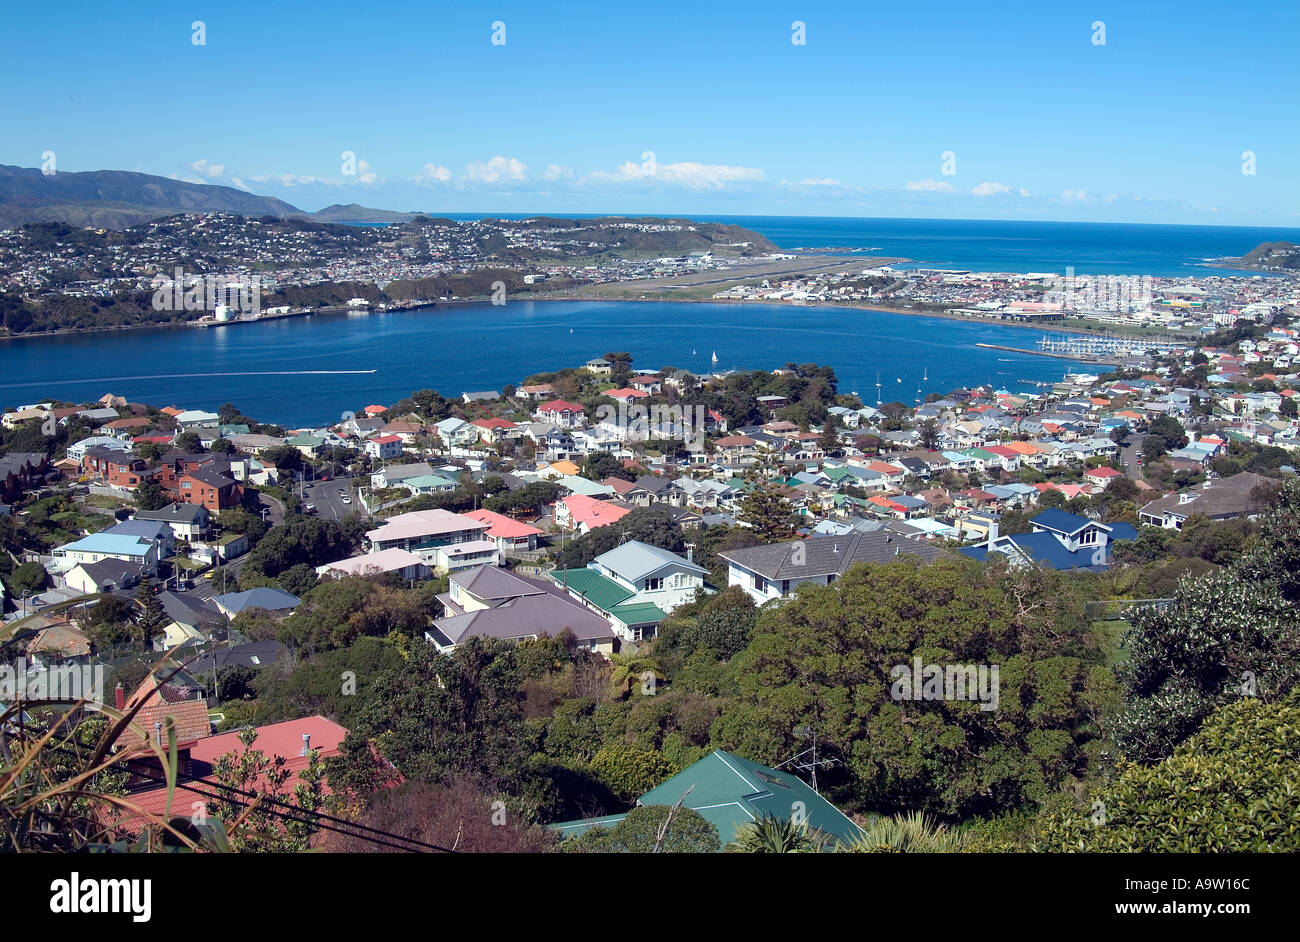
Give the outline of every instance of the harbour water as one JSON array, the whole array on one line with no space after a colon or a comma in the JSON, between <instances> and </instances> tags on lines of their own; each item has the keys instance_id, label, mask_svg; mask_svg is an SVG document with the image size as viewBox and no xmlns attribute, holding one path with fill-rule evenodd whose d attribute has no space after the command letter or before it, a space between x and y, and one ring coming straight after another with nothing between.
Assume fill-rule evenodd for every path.
<instances>
[{"instance_id":1,"label":"harbour water","mask_svg":"<svg viewBox=\"0 0 1300 942\"><path fill-rule=\"evenodd\" d=\"M632 353L636 368L676 367L700 373L732 369L771 369L793 362L833 366L842 392L857 391L866 402L875 402L878 372L885 401L915 402L916 396L984 383L1027 392L1070 371L1097 368L1071 362L977 347L977 342L1033 348L1037 332L1003 325L833 307L669 302L512 301L505 305L473 304L362 314L324 314L203 330L176 328L19 338L0 344L0 405L26 404L49 398L84 402L111 392L142 403L211 409L232 401L250 416L294 427L336 422L343 411L393 402L420 388L431 388L448 397L520 383L531 374L578 366L590 358L619 350Z\"/></svg>"}]
</instances>

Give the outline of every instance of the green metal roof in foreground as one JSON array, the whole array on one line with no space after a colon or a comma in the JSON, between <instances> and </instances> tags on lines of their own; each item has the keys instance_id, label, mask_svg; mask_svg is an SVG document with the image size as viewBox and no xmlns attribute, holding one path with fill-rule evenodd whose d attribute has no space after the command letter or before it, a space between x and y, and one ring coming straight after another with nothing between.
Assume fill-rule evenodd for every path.
<instances>
[{"instance_id":1,"label":"green metal roof in foreground","mask_svg":"<svg viewBox=\"0 0 1300 942\"><path fill-rule=\"evenodd\" d=\"M717 827L723 848L735 839L739 827L757 820L763 814L788 820L802 802L802 815L811 828L846 841L859 837L861 831L851 820L796 776L739 757L731 753L717 750L645 794L638 800L637 805L674 805L686 795L683 804L700 814ZM615 815L602 818L557 823L549 826L566 837L578 835L595 826L613 826L625 816Z\"/></svg>"},{"instance_id":2,"label":"green metal roof in foreground","mask_svg":"<svg viewBox=\"0 0 1300 942\"><path fill-rule=\"evenodd\" d=\"M567 586L570 592L579 594L591 604L604 611L609 611L632 597L634 593L610 579L591 569L557 570L549 573L553 582L563 587Z\"/></svg>"},{"instance_id":3,"label":"green metal roof in foreground","mask_svg":"<svg viewBox=\"0 0 1300 942\"><path fill-rule=\"evenodd\" d=\"M610 614L627 626L657 624L667 617L666 613L657 606L651 603L630 603L619 605L610 610Z\"/></svg>"}]
</instances>

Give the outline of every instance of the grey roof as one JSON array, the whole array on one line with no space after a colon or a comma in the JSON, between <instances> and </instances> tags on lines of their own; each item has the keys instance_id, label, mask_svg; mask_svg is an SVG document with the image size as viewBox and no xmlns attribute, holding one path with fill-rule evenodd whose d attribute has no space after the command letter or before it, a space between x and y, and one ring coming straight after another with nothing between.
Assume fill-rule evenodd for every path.
<instances>
[{"instance_id":1,"label":"grey roof","mask_svg":"<svg viewBox=\"0 0 1300 942\"><path fill-rule=\"evenodd\" d=\"M236 484L234 480L214 468L206 465L190 472L186 475L202 483L218 489Z\"/></svg>"},{"instance_id":2,"label":"grey roof","mask_svg":"<svg viewBox=\"0 0 1300 942\"><path fill-rule=\"evenodd\" d=\"M651 475L643 475L635 481L636 485L644 489L654 495L659 495L664 493L671 489L674 485L672 481L668 479Z\"/></svg>"},{"instance_id":3,"label":"grey roof","mask_svg":"<svg viewBox=\"0 0 1300 942\"><path fill-rule=\"evenodd\" d=\"M273 639L217 648L214 652L205 652L189 663L188 668L195 676L210 674L215 664L219 668L245 667L258 668L274 663L288 651L287 647L282 643Z\"/></svg>"},{"instance_id":4,"label":"grey roof","mask_svg":"<svg viewBox=\"0 0 1300 942\"><path fill-rule=\"evenodd\" d=\"M170 537L171 529L164 521L132 518L105 529L104 533L115 535L134 536L155 540L163 536Z\"/></svg>"},{"instance_id":5,"label":"grey roof","mask_svg":"<svg viewBox=\"0 0 1300 942\"><path fill-rule=\"evenodd\" d=\"M81 563L80 567L94 582L97 588L101 588L110 583L119 587L123 585L124 580L132 580L139 577L142 572L142 567L138 564L130 563L110 556L93 563Z\"/></svg>"},{"instance_id":6,"label":"grey roof","mask_svg":"<svg viewBox=\"0 0 1300 942\"><path fill-rule=\"evenodd\" d=\"M931 544L905 539L883 530L873 532L853 533L842 536L819 536L800 541L792 541L731 550L719 554L722 558L769 579L773 580L842 574L853 565L860 563L885 563L906 555L916 556L926 563L945 555L944 550ZM801 543L803 547L803 562L796 566L794 548Z\"/></svg>"},{"instance_id":7,"label":"grey roof","mask_svg":"<svg viewBox=\"0 0 1300 942\"><path fill-rule=\"evenodd\" d=\"M393 482L405 480L415 477L435 475L435 471L428 462L413 462L415 463L388 465L381 471L386 481Z\"/></svg>"},{"instance_id":8,"label":"grey roof","mask_svg":"<svg viewBox=\"0 0 1300 942\"><path fill-rule=\"evenodd\" d=\"M200 504L184 503L172 503L158 510L139 510L134 513L133 519L143 521L176 522L180 523L197 524L200 518L210 516L206 508Z\"/></svg>"},{"instance_id":9,"label":"grey roof","mask_svg":"<svg viewBox=\"0 0 1300 942\"><path fill-rule=\"evenodd\" d=\"M477 636L510 640L543 635L557 636L567 627L579 641L613 640L614 632L609 622L589 609L571 600L561 588L515 576L511 578L540 587L540 592L512 598L495 607L437 620L429 635L445 644L458 644L469 637Z\"/></svg>"},{"instance_id":10,"label":"grey roof","mask_svg":"<svg viewBox=\"0 0 1300 942\"><path fill-rule=\"evenodd\" d=\"M177 594L169 591L164 591L157 597L168 617L179 624L195 627L206 624L216 625L224 622L224 617L214 604L203 602L193 596Z\"/></svg>"},{"instance_id":11,"label":"grey roof","mask_svg":"<svg viewBox=\"0 0 1300 942\"><path fill-rule=\"evenodd\" d=\"M707 570L668 550L638 541L629 541L595 558L595 562L634 583L669 566L674 566L706 576Z\"/></svg>"},{"instance_id":12,"label":"grey roof","mask_svg":"<svg viewBox=\"0 0 1300 942\"><path fill-rule=\"evenodd\" d=\"M296 607L301 601L295 596L282 590L268 587L258 587L250 590L217 596L214 600L225 609L236 614L246 609L259 608L269 611L277 611Z\"/></svg>"},{"instance_id":13,"label":"grey roof","mask_svg":"<svg viewBox=\"0 0 1300 942\"><path fill-rule=\"evenodd\" d=\"M457 584L477 598L487 602L516 598L526 595L534 595L545 591L543 587L524 578L513 574L496 566L484 565L456 572L449 577L450 581Z\"/></svg>"},{"instance_id":14,"label":"grey roof","mask_svg":"<svg viewBox=\"0 0 1300 942\"><path fill-rule=\"evenodd\" d=\"M1252 490L1259 485L1274 485L1276 481L1254 473L1244 471L1237 474L1205 483L1184 493L1196 495L1192 499L1184 503L1180 494L1167 495L1149 503L1141 508L1141 513L1152 515L1173 513L1182 516L1202 515L1210 518L1238 516L1256 512L1263 508L1250 498Z\"/></svg>"}]
</instances>

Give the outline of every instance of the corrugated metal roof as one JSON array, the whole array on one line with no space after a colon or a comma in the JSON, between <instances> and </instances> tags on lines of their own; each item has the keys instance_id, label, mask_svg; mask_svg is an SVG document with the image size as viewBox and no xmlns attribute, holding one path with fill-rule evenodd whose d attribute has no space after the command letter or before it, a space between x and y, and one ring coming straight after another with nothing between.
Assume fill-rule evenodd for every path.
<instances>
[{"instance_id":1,"label":"corrugated metal roof","mask_svg":"<svg viewBox=\"0 0 1300 942\"><path fill-rule=\"evenodd\" d=\"M583 568L570 570L555 570L550 575L552 580L559 586L566 587L570 592L581 596L593 605L604 611L609 611L634 596L632 592L610 579L591 569Z\"/></svg>"}]
</instances>

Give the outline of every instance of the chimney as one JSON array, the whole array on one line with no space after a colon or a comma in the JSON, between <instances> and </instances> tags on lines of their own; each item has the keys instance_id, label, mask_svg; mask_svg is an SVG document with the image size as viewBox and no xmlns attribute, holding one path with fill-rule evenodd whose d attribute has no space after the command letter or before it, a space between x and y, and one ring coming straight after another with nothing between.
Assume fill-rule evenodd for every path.
<instances>
[{"instance_id":1,"label":"chimney","mask_svg":"<svg viewBox=\"0 0 1300 942\"><path fill-rule=\"evenodd\" d=\"M310 734L307 733L302 734L303 746L300 755L307 756L310 751Z\"/></svg>"},{"instance_id":2,"label":"chimney","mask_svg":"<svg viewBox=\"0 0 1300 942\"><path fill-rule=\"evenodd\" d=\"M125 693L123 685L120 682L115 685L115 706L116 710L121 711L124 709L125 703Z\"/></svg>"},{"instance_id":3,"label":"chimney","mask_svg":"<svg viewBox=\"0 0 1300 942\"><path fill-rule=\"evenodd\" d=\"M162 725L161 721L155 721L154 726L155 741L159 746L163 745L161 733Z\"/></svg>"},{"instance_id":4,"label":"chimney","mask_svg":"<svg viewBox=\"0 0 1300 942\"><path fill-rule=\"evenodd\" d=\"M988 540L990 544L997 539L999 535L999 519L991 519L989 523L988 532Z\"/></svg>"},{"instance_id":5,"label":"chimney","mask_svg":"<svg viewBox=\"0 0 1300 942\"><path fill-rule=\"evenodd\" d=\"M687 563L693 563L693 547L687 547L686 557Z\"/></svg>"}]
</instances>

